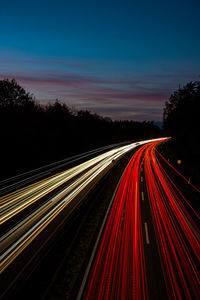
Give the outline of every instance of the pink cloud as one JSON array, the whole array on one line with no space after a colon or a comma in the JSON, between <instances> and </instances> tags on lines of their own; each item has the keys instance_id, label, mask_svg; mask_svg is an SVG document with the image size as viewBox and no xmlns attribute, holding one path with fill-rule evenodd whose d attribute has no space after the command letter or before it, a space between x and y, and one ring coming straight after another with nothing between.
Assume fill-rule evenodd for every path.
<instances>
[{"instance_id":1,"label":"pink cloud","mask_svg":"<svg viewBox=\"0 0 200 300\"><path fill-rule=\"evenodd\" d=\"M118 118L120 112L125 111L124 115L128 118L142 118L149 119L145 116L149 114L153 115L151 107L162 107L165 101L168 97L168 90L164 88L160 88L152 86L144 79L136 80L126 79L108 79L108 80L96 77L82 76L78 74L73 74L69 73L61 75L53 72L49 75L45 72L32 76L21 73L17 73L12 76L6 75L0 78L14 78L29 91L33 93L41 102L58 98L59 99L77 107L88 108L103 114Z\"/></svg>"}]
</instances>

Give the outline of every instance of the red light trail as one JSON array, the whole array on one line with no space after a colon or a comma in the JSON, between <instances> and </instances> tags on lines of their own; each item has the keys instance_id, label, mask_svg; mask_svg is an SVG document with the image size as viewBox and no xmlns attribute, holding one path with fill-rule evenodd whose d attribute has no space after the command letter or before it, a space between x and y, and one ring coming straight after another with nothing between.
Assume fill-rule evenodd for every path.
<instances>
[{"instance_id":1,"label":"red light trail","mask_svg":"<svg viewBox=\"0 0 200 300\"><path fill-rule=\"evenodd\" d=\"M144 145L134 155L128 165L121 180L105 229L96 257L86 294L84 299L135 299L137 294L138 299L145 299L147 295L147 286L143 244L139 192L139 176L140 172L142 155L147 146L148 145Z\"/></svg>"},{"instance_id":2,"label":"red light trail","mask_svg":"<svg viewBox=\"0 0 200 300\"><path fill-rule=\"evenodd\" d=\"M155 154L155 144L152 144L147 150L145 154L144 165L146 177L146 183L151 209L154 227L158 242L161 261L163 266L164 274L170 299L183 299L182 295L184 294L186 299L199 299L200 295L200 276L199 272L200 254L200 245L199 243L200 231L189 213L191 207L185 198L175 184L165 172Z\"/></svg>"},{"instance_id":3,"label":"red light trail","mask_svg":"<svg viewBox=\"0 0 200 300\"><path fill-rule=\"evenodd\" d=\"M152 221L162 268L162 271L169 299L183 299L183 295L186 299L200 299L200 276L199 272L200 260L200 230L194 220L199 218L186 199L166 172L160 162L162 155L158 159L156 147L161 141L155 141L147 144L139 148L133 156L125 170L118 188L96 255L91 268L83 299L146 299L151 298L148 289L148 275L145 260L146 260L144 244L146 239L146 243L151 245L149 240L147 223L142 221L141 210L141 203L144 199L144 193L141 189L141 182L145 181L147 194L149 201ZM144 170L144 179L141 176L141 170L142 166ZM154 260L154 256L150 259Z\"/></svg>"}]
</instances>

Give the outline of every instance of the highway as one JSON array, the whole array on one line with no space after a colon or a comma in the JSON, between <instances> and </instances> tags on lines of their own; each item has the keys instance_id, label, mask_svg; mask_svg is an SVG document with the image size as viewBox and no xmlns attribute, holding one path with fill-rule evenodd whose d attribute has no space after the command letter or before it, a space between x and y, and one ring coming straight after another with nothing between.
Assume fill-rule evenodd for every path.
<instances>
[{"instance_id":1,"label":"highway","mask_svg":"<svg viewBox=\"0 0 200 300\"><path fill-rule=\"evenodd\" d=\"M153 141L143 145L135 152L125 170L104 221L102 232L100 232L95 245L84 276L82 284L78 293L77 300L84 299L90 300L97 299L154 299L200 299L200 218L190 204L184 193L184 184L188 185L188 181L158 152L156 147L163 141ZM191 194L197 193L200 201L200 191L190 183ZM183 182L181 186L177 186L175 179L179 176ZM167 172L168 168L172 171Z\"/></svg>"},{"instance_id":2,"label":"highway","mask_svg":"<svg viewBox=\"0 0 200 300\"><path fill-rule=\"evenodd\" d=\"M94 186L98 184L99 180L111 169L114 164L120 160L126 153L139 146L144 145L155 140L147 140L130 144L123 146L117 146L108 151L98 155L71 168L42 179L35 182L35 175L29 174L34 176L34 183L25 186L26 182L30 183L24 176L15 178L20 182L7 181L9 183L8 188L4 187L3 190L4 195L0 199L1 206L0 213L1 234L0 241L1 246L0 269L1 275L20 257L23 263L23 267L18 273L16 277L11 277L9 283L4 288L1 296L3 297L6 293L16 282L17 278L24 270L29 263L29 258L23 255L24 250L47 228L49 224L55 223L55 227L53 231L56 233L60 225L55 219L64 212L66 219L76 209L85 198ZM49 240L48 235L38 246L35 252L39 252L39 249L43 247ZM55 166L52 165L45 169L48 175ZM44 170L40 169L41 173L37 173L36 178L40 178L40 175L44 176ZM4 192L9 190L8 195Z\"/></svg>"},{"instance_id":3,"label":"highway","mask_svg":"<svg viewBox=\"0 0 200 300\"><path fill-rule=\"evenodd\" d=\"M5 179L0 181L0 195L4 195L9 193L10 192L26 185L37 181L40 179L42 179L54 174L62 170L67 170L65 169L69 166L80 163L82 160L89 159L98 154L104 153L105 151L125 145L126 143L122 143L114 144L107 146L102 147L79 154L67 158L41 167L30 171L28 171L25 173L19 174L10 178Z\"/></svg>"}]
</instances>

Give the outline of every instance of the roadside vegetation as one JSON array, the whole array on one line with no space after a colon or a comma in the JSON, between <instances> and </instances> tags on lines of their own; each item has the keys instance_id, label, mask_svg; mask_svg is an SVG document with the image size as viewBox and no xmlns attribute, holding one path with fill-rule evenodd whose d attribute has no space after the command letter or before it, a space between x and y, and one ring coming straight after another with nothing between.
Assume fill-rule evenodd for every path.
<instances>
[{"instance_id":1,"label":"roadside vegetation","mask_svg":"<svg viewBox=\"0 0 200 300\"><path fill-rule=\"evenodd\" d=\"M1 145L0 156L1 170L0 179L2 179L33 169L52 162L60 160L79 153L114 143L152 137L162 136L159 127L150 122L117 121L113 121L109 118L105 118L86 110L74 111L61 101L56 100L46 105L42 105L35 99L33 95L26 91L14 80L0 80L0 137Z\"/></svg>"},{"instance_id":2,"label":"roadside vegetation","mask_svg":"<svg viewBox=\"0 0 200 300\"><path fill-rule=\"evenodd\" d=\"M178 160L179 162L177 166L192 182L200 187L200 154L200 107L200 81L195 82L190 82L181 88L181 87L172 94L169 100L165 104L164 112L163 117L163 124L166 135L169 135L173 138L171 142L165 144L165 150L168 156L175 164Z\"/></svg>"}]
</instances>

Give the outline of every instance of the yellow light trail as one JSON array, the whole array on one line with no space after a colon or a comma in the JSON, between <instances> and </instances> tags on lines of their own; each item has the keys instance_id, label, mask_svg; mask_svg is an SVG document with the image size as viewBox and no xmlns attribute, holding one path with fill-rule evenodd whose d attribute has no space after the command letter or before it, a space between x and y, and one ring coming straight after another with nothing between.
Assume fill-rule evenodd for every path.
<instances>
[{"instance_id":1,"label":"yellow light trail","mask_svg":"<svg viewBox=\"0 0 200 300\"><path fill-rule=\"evenodd\" d=\"M1 246L0 269L1 274L12 262L39 234L60 212L83 192L87 195L87 194L94 185L97 184L107 171L111 169L113 165L113 161L117 162L124 154L138 146L155 140L147 140L138 143L134 143L115 149L109 151L68 170L55 175L12 193L0 198L1 203L3 204L1 208L1 223L6 221L28 206L55 189L64 183L68 182L71 179L75 179L55 196L51 196L44 204L34 211L27 217L23 219L11 229L1 236L0 240ZM83 194L80 199L82 202ZM76 209L72 207L71 210Z\"/></svg>"}]
</instances>

